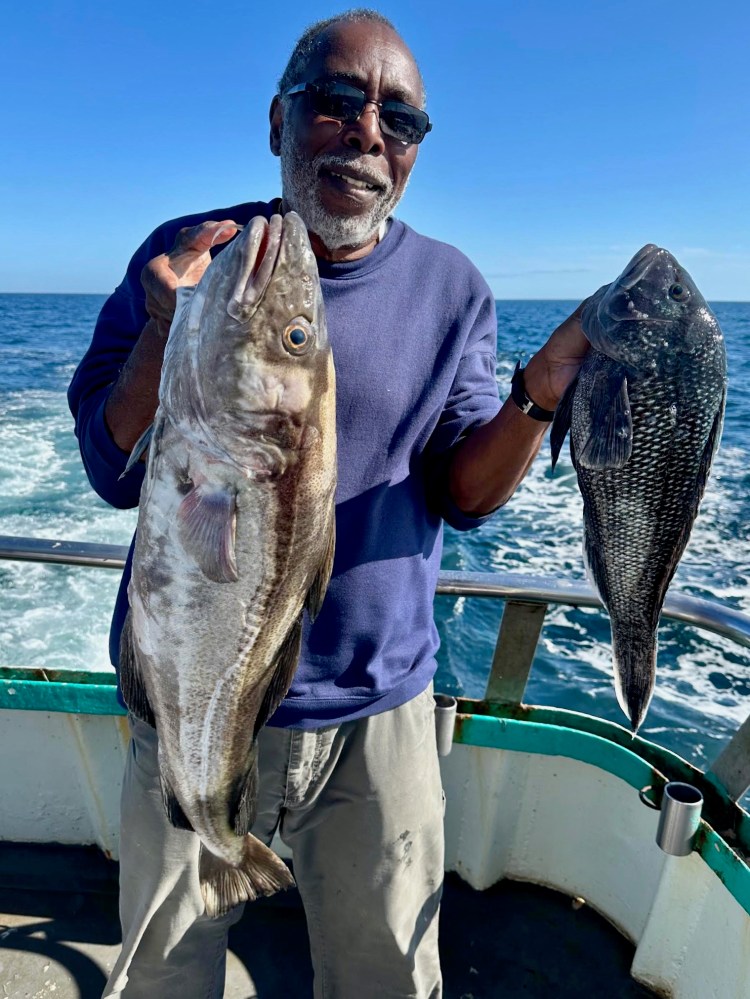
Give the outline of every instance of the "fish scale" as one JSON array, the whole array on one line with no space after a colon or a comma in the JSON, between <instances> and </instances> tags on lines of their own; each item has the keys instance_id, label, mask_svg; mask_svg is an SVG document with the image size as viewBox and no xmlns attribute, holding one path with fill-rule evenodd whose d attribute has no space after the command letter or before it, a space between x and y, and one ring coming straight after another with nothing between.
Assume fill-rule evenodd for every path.
<instances>
[{"instance_id":1,"label":"fish scale","mask_svg":"<svg viewBox=\"0 0 750 999\"><path fill-rule=\"evenodd\" d=\"M583 501L583 546L587 571L609 614L612 632L615 686L618 699L635 732L645 716L654 687L658 621L666 592L688 540L720 434L726 390L726 357L720 328L688 274L667 251L650 244L637 253L618 280L593 296L584 310L582 324L593 346L556 412L551 439L554 466L566 433L570 429L570 449Z\"/></svg>"}]
</instances>

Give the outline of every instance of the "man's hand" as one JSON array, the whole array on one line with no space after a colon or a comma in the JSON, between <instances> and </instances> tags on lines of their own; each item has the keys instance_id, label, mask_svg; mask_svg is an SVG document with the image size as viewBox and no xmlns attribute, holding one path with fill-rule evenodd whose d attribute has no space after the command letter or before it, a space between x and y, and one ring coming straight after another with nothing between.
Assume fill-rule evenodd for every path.
<instances>
[{"instance_id":1,"label":"man's hand","mask_svg":"<svg viewBox=\"0 0 750 999\"><path fill-rule=\"evenodd\" d=\"M553 331L548 340L529 362L524 371L524 384L528 395L536 403L547 410L554 410L568 386L576 376L590 346L582 328L581 319L584 309L603 289L599 289L595 294L586 299Z\"/></svg>"},{"instance_id":2,"label":"man's hand","mask_svg":"<svg viewBox=\"0 0 750 999\"><path fill-rule=\"evenodd\" d=\"M450 467L449 487L455 504L467 514L483 515L497 508L508 500L524 477L538 451L549 424L528 418L509 398L494 419L471 432L456 450ZM524 370L524 383L527 395L540 407L554 411L569 385L577 374L590 346L582 328L581 319L585 308L600 292L580 304L570 316L554 330L546 343L529 361Z\"/></svg>"},{"instance_id":3,"label":"man's hand","mask_svg":"<svg viewBox=\"0 0 750 999\"><path fill-rule=\"evenodd\" d=\"M196 285L211 261L210 250L213 245L228 241L242 227L230 220L220 222L205 222L197 226L180 230L171 252L154 257L142 271L141 280L146 293L146 308L150 317L110 392L105 405L105 419L115 442L123 451L130 452L142 433L152 421L158 405L158 390L165 346L175 309L177 287Z\"/></svg>"},{"instance_id":4,"label":"man's hand","mask_svg":"<svg viewBox=\"0 0 750 999\"><path fill-rule=\"evenodd\" d=\"M177 235L173 248L167 253L153 258L144 268L141 275L141 281L146 293L146 309L156 323L159 334L166 339L173 318L176 302L176 288L184 286L193 286L198 283L211 261L210 250L213 246L228 241L241 227L231 220L219 222L208 221L194 227L182 229Z\"/></svg>"}]
</instances>

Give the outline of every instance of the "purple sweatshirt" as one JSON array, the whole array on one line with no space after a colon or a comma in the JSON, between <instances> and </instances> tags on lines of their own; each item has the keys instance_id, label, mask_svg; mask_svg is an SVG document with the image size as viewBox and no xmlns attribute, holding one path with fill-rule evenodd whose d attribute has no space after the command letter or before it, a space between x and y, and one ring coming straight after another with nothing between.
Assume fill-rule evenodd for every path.
<instances>
[{"instance_id":1,"label":"purple sweatshirt","mask_svg":"<svg viewBox=\"0 0 750 999\"><path fill-rule=\"evenodd\" d=\"M395 219L383 239L366 258L346 263L318 262L337 379L338 484L336 498L336 551L332 577L322 609L312 626L306 619L300 662L291 688L269 725L309 729L344 722L398 706L425 690L433 676L439 640L431 608L442 554L442 520L461 530L478 525L486 518L467 518L452 504L445 482L451 449L474 428L490 420L500 408L495 374L496 322L493 295L478 271L458 249L418 234ZM250 203L171 221L158 228L135 253L124 280L103 306L92 341L73 378L68 395L85 468L93 488L106 501L119 509L137 506L144 473L142 462L120 481L128 455L116 446L102 416L106 397L147 320L139 274L148 260L172 247L178 229L211 219L246 223L257 214L270 218L278 201ZM126 614L132 545L114 611L110 640L111 661L117 667L120 631Z\"/></svg>"}]
</instances>

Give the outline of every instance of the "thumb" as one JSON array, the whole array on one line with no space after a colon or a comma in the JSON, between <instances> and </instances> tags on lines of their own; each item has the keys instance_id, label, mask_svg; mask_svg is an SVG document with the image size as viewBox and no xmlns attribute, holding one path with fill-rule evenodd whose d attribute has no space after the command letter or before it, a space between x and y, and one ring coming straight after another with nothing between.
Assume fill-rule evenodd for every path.
<instances>
[{"instance_id":1,"label":"thumb","mask_svg":"<svg viewBox=\"0 0 750 999\"><path fill-rule=\"evenodd\" d=\"M185 254L200 254L208 252L212 246L225 242L232 238L242 227L230 219L222 221L208 221L196 226L183 229L178 232L174 245L169 254L170 258Z\"/></svg>"}]
</instances>

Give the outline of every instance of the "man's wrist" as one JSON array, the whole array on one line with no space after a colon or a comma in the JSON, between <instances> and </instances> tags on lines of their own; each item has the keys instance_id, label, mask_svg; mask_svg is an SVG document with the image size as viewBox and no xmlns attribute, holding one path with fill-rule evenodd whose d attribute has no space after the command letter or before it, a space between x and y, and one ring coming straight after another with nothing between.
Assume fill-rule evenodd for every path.
<instances>
[{"instance_id":1,"label":"man's wrist","mask_svg":"<svg viewBox=\"0 0 750 999\"><path fill-rule=\"evenodd\" d=\"M522 370L523 378L523 384L526 394L538 407L548 412L554 413L560 398L552 393L550 382L550 372L543 354L544 347L533 356Z\"/></svg>"},{"instance_id":2,"label":"man's wrist","mask_svg":"<svg viewBox=\"0 0 750 999\"><path fill-rule=\"evenodd\" d=\"M526 415L539 422L551 422L554 417L554 408L549 409L538 404L527 390L524 376L525 372L518 361L511 382L511 397L518 408Z\"/></svg>"}]
</instances>

